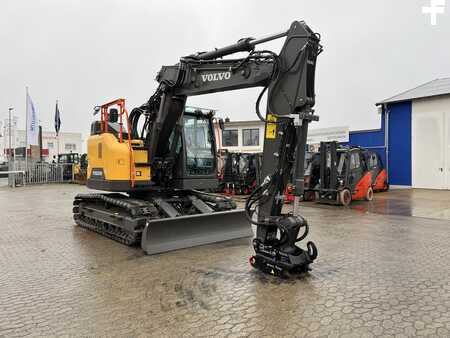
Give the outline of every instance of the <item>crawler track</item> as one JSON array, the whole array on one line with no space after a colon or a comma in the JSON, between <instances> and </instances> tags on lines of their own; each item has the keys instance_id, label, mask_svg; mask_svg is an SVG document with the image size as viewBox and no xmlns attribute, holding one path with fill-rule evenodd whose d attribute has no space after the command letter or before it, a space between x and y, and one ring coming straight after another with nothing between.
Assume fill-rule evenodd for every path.
<instances>
[{"instance_id":1,"label":"crawler track","mask_svg":"<svg viewBox=\"0 0 450 338\"><path fill-rule=\"evenodd\" d=\"M162 197L145 196L141 199L119 193L93 194L80 194L76 196L73 205L73 218L77 225L128 246L140 244L147 253L157 253L184 247L214 242L247 236L247 223L239 211L234 211L236 204L231 199L218 195L192 190L183 191L179 190ZM145 247L141 240L148 244ZM151 230L145 231L149 225ZM166 231L171 228L171 234Z\"/></svg>"},{"instance_id":2,"label":"crawler track","mask_svg":"<svg viewBox=\"0 0 450 338\"><path fill-rule=\"evenodd\" d=\"M140 242L145 218L152 218L157 216L158 212L154 205L150 202L130 198L121 194L80 194L75 197L73 211L73 217L76 224L81 227L98 233L104 236L126 245L131 246ZM97 219L80 210L87 207L97 207L102 206L107 209L111 209L111 215L125 223L130 219L135 220L135 224L141 224L142 226L135 227L131 229L125 227L121 227L114 224L103 219Z\"/></svg>"},{"instance_id":3,"label":"crawler track","mask_svg":"<svg viewBox=\"0 0 450 338\"><path fill-rule=\"evenodd\" d=\"M141 237L141 233L136 234L132 234L122 230L122 229L111 224L105 222L101 222L78 214L74 214L74 219L77 225L84 228L98 233L106 237L126 245L131 246L136 245L140 241Z\"/></svg>"}]
</instances>

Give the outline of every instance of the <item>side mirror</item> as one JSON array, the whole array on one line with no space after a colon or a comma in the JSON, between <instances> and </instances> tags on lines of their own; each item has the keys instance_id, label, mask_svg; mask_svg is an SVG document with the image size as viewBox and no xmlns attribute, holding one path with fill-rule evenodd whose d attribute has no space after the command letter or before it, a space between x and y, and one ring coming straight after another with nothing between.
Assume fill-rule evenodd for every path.
<instances>
[{"instance_id":1,"label":"side mirror","mask_svg":"<svg viewBox=\"0 0 450 338\"><path fill-rule=\"evenodd\" d=\"M112 108L109 110L109 114L108 121L112 123L117 123L118 121L119 116L118 109L114 108Z\"/></svg>"},{"instance_id":2,"label":"side mirror","mask_svg":"<svg viewBox=\"0 0 450 338\"><path fill-rule=\"evenodd\" d=\"M101 108L100 106L95 106L94 109L94 113L93 114L94 116L98 114L100 112Z\"/></svg>"},{"instance_id":3,"label":"side mirror","mask_svg":"<svg viewBox=\"0 0 450 338\"><path fill-rule=\"evenodd\" d=\"M219 119L218 124L219 122L219 128L222 130L224 130L224 123L223 119Z\"/></svg>"}]
</instances>

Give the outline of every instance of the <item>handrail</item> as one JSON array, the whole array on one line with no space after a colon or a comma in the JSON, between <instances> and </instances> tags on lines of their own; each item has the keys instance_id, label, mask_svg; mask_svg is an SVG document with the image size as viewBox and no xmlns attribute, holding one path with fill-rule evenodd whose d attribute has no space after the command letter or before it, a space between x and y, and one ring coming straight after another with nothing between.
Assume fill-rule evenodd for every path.
<instances>
[{"instance_id":1,"label":"handrail","mask_svg":"<svg viewBox=\"0 0 450 338\"><path fill-rule=\"evenodd\" d=\"M123 107L123 111L125 112L127 124L127 128L128 138L127 137L128 142L128 146L130 153L130 170L131 186L134 187L135 185L135 173L134 152L132 147L131 138L131 130L129 120L128 112L125 107L124 105ZM122 125L120 125L121 132L121 139L122 137Z\"/></svg>"},{"instance_id":2,"label":"handrail","mask_svg":"<svg viewBox=\"0 0 450 338\"><path fill-rule=\"evenodd\" d=\"M125 107L125 99L120 98L101 105L101 132L104 133L108 132L108 122L109 118L108 109L111 106L116 105L120 107L119 114L119 142L123 144L123 114L125 114L128 136L127 141L130 157L130 174L131 186L134 187L135 185L135 175L134 154L131 141L131 129L129 119L128 112Z\"/></svg>"}]
</instances>

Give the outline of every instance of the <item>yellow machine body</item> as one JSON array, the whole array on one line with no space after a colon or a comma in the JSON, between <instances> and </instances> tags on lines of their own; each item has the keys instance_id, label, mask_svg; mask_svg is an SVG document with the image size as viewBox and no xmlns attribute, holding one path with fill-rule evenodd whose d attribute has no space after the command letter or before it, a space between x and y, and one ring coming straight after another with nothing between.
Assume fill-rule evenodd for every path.
<instances>
[{"instance_id":1,"label":"yellow machine body","mask_svg":"<svg viewBox=\"0 0 450 338\"><path fill-rule=\"evenodd\" d=\"M151 178L151 171L148 163L148 151L143 148L143 140L131 140L132 148L138 148L131 151L127 139L121 143L117 137L111 133L103 133L96 135L91 135L88 139L87 143L88 153L88 181L87 185L92 188L109 191L128 191L140 187L149 185Z\"/></svg>"}]
</instances>

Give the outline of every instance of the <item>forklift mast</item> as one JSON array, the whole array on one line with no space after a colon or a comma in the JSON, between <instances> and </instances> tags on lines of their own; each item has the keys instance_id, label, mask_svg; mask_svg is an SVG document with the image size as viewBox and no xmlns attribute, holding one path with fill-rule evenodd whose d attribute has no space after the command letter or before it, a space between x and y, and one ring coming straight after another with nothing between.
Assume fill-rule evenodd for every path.
<instances>
[{"instance_id":1,"label":"forklift mast","mask_svg":"<svg viewBox=\"0 0 450 338\"><path fill-rule=\"evenodd\" d=\"M338 187L337 176L337 142L333 141L334 142L321 142L320 145L320 189L323 193L323 191L335 191Z\"/></svg>"}]
</instances>

